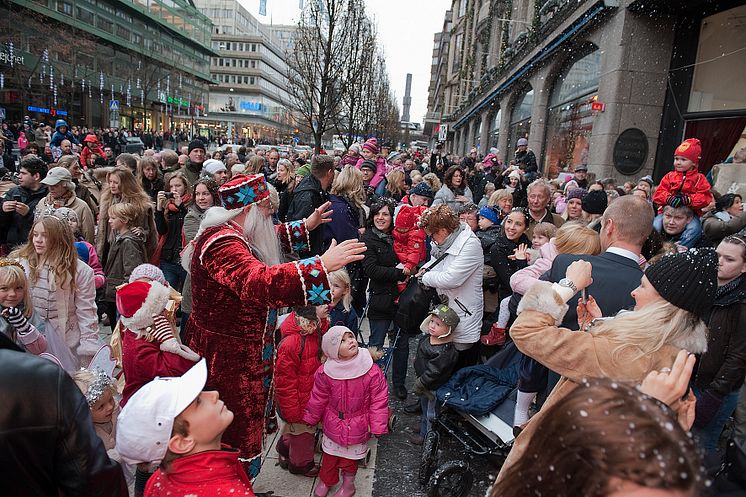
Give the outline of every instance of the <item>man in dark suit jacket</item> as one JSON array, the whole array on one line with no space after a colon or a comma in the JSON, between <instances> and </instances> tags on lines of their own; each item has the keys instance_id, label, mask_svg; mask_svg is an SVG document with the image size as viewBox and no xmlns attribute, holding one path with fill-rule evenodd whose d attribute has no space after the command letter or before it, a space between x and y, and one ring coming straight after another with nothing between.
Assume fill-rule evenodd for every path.
<instances>
[{"instance_id":1,"label":"man in dark suit jacket","mask_svg":"<svg viewBox=\"0 0 746 497\"><path fill-rule=\"evenodd\" d=\"M621 197L613 202L603 214L600 234L601 244L603 252L597 256L561 254L556 257L550 270L547 279L558 284L564 279L567 268L573 261L582 259L591 262L593 283L586 289L586 295L592 295L600 307L603 316L612 316L623 309L628 309L634 307L634 300L631 296L631 291L638 287L643 274L638 262L642 246L653 228L653 214L647 202L642 198L630 195ZM581 294L577 293L568 303L569 308L561 325L574 330L578 329L576 306Z\"/></svg>"}]
</instances>

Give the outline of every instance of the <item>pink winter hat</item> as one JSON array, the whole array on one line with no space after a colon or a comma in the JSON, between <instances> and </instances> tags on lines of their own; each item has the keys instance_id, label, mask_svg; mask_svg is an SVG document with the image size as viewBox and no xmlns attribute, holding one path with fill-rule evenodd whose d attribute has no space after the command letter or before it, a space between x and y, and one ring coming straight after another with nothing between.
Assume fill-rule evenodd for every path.
<instances>
[{"instance_id":1,"label":"pink winter hat","mask_svg":"<svg viewBox=\"0 0 746 497\"><path fill-rule=\"evenodd\" d=\"M358 353L353 358L345 360L339 360L339 354L340 344L345 333L353 333L350 329L344 326L333 326L322 336L322 343L321 347L324 354L328 359L324 364L324 373L332 379L343 380L357 378L367 373L373 365L373 360L368 349L362 348L358 349Z\"/></svg>"},{"instance_id":2,"label":"pink winter hat","mask_svg":"<svg viewBox=\"0 0 746 497\"><path fill-rule=\"evenodd\" d=\"M378 143L376 138L369 138L362 146L362 148L367 150L375 154L377 154L379 150L378 147Z\"/></svg>"},{"instance_id":3,"label":"pink winter hat","mask_svg":"<svg viewBox=\"0 0 746 497\"><path fill-rule=\"evenodd\" d=\"M343 337L346 332L351 332L351 330L344 326L333 326L322 336L322 350L325 356L330 359L336 361L339 357L339 348Z\"/></svg>"}]
</instances>

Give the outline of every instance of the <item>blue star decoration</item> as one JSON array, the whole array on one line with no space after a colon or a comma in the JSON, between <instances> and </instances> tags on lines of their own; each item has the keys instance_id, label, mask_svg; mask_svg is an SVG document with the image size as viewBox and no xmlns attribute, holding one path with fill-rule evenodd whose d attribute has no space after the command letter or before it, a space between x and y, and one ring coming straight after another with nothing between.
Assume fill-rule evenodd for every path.
<instances>
[{"instance_id":1,"label":"blue star decoration","mask_svg":"<svg viewBox=\"0 0 746 497\"><path fill-rule=\"evenodd\" d=\"M305 259L299 261L299 264L303 266L304 267L306 267L314 265L317 261L316 257L314 257Z\"/></svg>"},{"instance_id":2,"label":"blue star decoration","mask_svg":"<svg viewBox=\"0 0 746 497\"><path fill-rule=\"evenodd\" d=\"M288 223L291 229L295 230L299 230L302 225L303 222L300 220L296 220L298 221L293 221L289 223Z\"/></svg>"},{"instance_id":3,"label":"blue star decoration","mask_svg":"<svg viewBox=\"0 0 746 497\"><path fill-rule=\"evenodd\" d=\"M318 305L329 302L330 301L329 294L329 290L324 289L323 285L312 285L312 288L308 292L308 297L307 299L310 303Z\"/></svg>"},{"instance_id":4,"label":"blue star decoration","mask_svg":"<svg viewBox=\"0 0 746 497\"><path fill-rule=\"evenodd\" d=\"M305 242L299 242L292 245L294 251L298 252L306 250L307 246Z\"/></svg>"},{"instance_id":5,"label":"blue star decoration","mask_svg":"<svg viewBox=\"0 0 746 497\"><path fill-rule=\"evenodd\" d=\"M241 202L246 203L252 203L256 196L256 192L248 185L243 185L236 194L236 196Z\"/></svg>"}]
</instances>

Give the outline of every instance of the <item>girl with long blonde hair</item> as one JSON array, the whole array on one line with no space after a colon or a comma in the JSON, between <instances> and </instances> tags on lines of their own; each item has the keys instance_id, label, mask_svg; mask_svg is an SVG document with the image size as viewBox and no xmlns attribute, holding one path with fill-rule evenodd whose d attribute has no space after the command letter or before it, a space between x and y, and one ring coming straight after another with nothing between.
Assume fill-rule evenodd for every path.
<instances>
[{"instance_id":1,"label":"girl with long blonde hair","mask_svg":"<svg viewBox=\"0 0 746 497\"><path fill-rule=\"evenodd\" d=\"M28 277L32 304L43 322L51 353L56 356L67 371L75 371L81 363L87 364L99 349L97 313L95 302L95 281L93 269L78 261L77 252L73 244L73 236L68 223L54 216L43 216L35 222L29 235L28 242L11 254L23 267ZM54 347L55 342L65 346Z\"/></svg>"},{"instance_id":2,"label":"girl with long blonde hair","mask_svg":"<svg viewBox=\"0 0 746 497\"><path fill-rule=\"evenodd\" d=\"M17 261L8 259L0 259L0 317L0 332L6 335L9 339L28 352L38 355L47 350L47 340L43 333L44 326L38 314L34 313L28 282L24 269Z\"/></svg>"},{"instance_id":3,"label":"girl with long blonde hair","mask_svg":"<svg viewBox=\"0 0 746 497\"><path fill-rule=\"evenodd\" d=\"M132 172L125 168L117 167L108 173L106 179L106 185L101 196L100 205L100 214L96 239L96 249L101 261L105 265L110 247L115 237L114 231L109 227L108 216L109 207L113 204L124 202L130 203L137 207L139 214L136 226L145 242L149 257L154 252L157 242L157 232L154 219L153 205L148 195L143 189Z\"/></svg>"},{"instance_id":4,"label":"girl with long blonde hair","mask_svg":"<svg viewBox=\"0 0 746 497\"><path fill-rule=\"evenodd\" d=\"M339 243L346 240L359 238L361 231L365 226L364 189L362 174L356 167L348 166L338 173L332 184L330 197L333 213L331 222L324 226L324 240L327 247L334 238Z\"/></svg>"}]
</instances>

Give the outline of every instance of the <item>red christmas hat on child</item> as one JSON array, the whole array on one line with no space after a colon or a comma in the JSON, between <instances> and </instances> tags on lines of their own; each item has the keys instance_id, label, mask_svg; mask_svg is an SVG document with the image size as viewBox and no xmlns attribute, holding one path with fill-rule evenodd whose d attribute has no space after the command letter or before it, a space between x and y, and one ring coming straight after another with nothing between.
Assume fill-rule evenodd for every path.
<instances>
[{"instance_id":1,"label":"red christmas hat on child","mask_svg":"<svg viewBox=\"0 0 746 497\"><path fill-rule=\"evenodd\" d=\"M676 149L674 153L674 157L683 157L697 164L699 163L702 149L701 148L701 142L696 138L690 138L683 141Z\"/></svg>"},{"instance_id":2,"label":"red christmas hat on child","mask_svg":"<svg viewBox=\"0 0 746 497\"><path fill-rule=\"evenodd\" d=\"M375 154L377 154L379 149L378 148L378 143L376 138L369 138L362 146L362 148L367 150Z\"/></svg>"},{"instance_id":3,"label":"red christmas hat on child","mask_svg":"<svg viewBox=\"0 0 746 497\"><path fill-rule=\"evenodd\" d=\"M239 175L234 177L219 188L219 196L223 207L229 210L241 208L255 204L269 197L270 192L263 174L256 174L252 175Z\"/></svg>"},{"instance_id":4,"label":"red christmas hat on child","mask_svg":"<svg viewBox=\"0 0 746 497\"><path fill-rule=\"evenodd\" d=\"M135 281L124 286L116 291L116 304L122 323L130 329L135 330L145 329L153 324L153 316L160 314L165 308L170 297L170 289L156 281L147 282L143 281Z\"/></svg>"}]
</instances>

